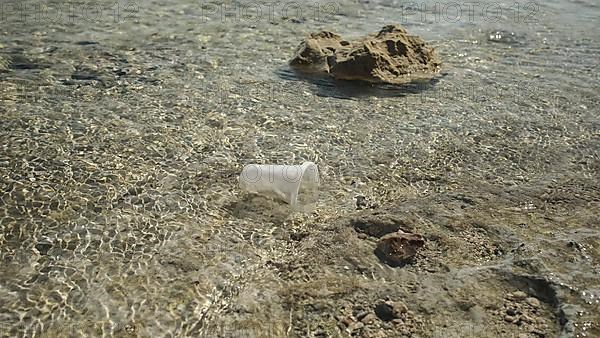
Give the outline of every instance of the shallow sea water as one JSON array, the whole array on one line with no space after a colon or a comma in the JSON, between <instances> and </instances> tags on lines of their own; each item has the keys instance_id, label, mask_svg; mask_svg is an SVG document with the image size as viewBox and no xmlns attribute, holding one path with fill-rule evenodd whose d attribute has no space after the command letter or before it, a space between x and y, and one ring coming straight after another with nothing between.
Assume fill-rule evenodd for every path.
<instances>
[{"instance_id":1,"label":"shallow sea water","mask_svg":"<svg viewBox=\"0 0 600 338\"><path fill-rule=\"evenodd\" d=\"M465 316L480 294L495 295L520 289L541 299L548 308L546 336L600 337L600 210L599 27L600 8L595 1L488 2L474 8L449 2L355 1L259 4L260 16L247 3L174 1L70 3L29 1L3 2L0 14L0 58L10 61L0 71L0 336L200 336L214 337L349 336L335 325L335 317L360 288L366 297L382 295L377 290L410 281L424 291L407 292L408 305L420 320L410 336L486 336L516 336L521 328L493 318L478 324ZM443 72L430 82L399 88L339 82L296 75L286 65L304 35L324 28L352 38L372 32L389 23L398 23L433 44L443 60ZM335 235L357 212L356 197L363 196L373 210L394 208L411 217L413 226L429 240L417 264L394 269L378 264L365 241ZM322 178L316 210L296 214L280 203L240 192L236 176L249 163L299 164L305 161L317 162ZM304 275L284 272L280 264L301 262ZM334 299L317 310L316 298ZM327 245L341 250L329 255Z\"/></svg>"}]
</instances>

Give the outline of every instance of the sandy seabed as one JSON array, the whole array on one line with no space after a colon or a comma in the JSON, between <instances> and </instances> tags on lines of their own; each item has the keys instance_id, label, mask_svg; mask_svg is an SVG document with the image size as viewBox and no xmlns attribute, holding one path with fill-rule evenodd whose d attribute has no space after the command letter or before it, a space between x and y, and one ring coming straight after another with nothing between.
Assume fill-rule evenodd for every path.
<instances>
[{"instance_id":1,"label":"sandy seabed","mask_svg":"<svg viewBox=\"0 0 600 338\"><path fill-rule=\"evenodd\" d=\"M599 155L600 144L597 18L600 11L593 1L539 3L534 7L504 7L506 15L496 18L475 14L458 20L436 19L429 2L410 9L385 1L318 3L324 10L292 15L275 6L273 16L250 17L215 11L219 3L163 2L122 3L117 16L114 2L97 2L97 16L91 17L84 4L71 4L70 16L21 15L43 7L60 8L61 2L20 1L3 4L0 27L0 230L0 336L67 336L346 337L589 337L600 336ZM286 64L305 34L326 29L353 37L372 32L389 23L400 23L433 44L443 61L443 73L432 82L399 88L378 87L297 76ZM320 198L316 210L292 213L285 204L240 192L236 176L249 163L299 164L307 160L318 164L321 176ZM398 229L420 234L427 240L412 263L400 268L388 267L373 254L379 235ZM243 3L227 2L229 8L245 8Z\"/></svg>"}]
</instances>

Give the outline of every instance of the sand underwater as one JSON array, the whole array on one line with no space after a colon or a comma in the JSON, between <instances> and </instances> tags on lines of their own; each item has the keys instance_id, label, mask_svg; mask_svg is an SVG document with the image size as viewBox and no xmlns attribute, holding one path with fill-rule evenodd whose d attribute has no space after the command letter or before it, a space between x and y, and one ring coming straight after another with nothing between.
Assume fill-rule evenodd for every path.
<instances>
[{"instance_id":1,"label":"sand underwater","mask_svg":"<svg viewBox=\"0 0 600 338\"><path fill-rule=\"evenodd\" d=\"M451 2L352 1L295 3L159 1L7 1L0 3L0 337L349 337L600 337L600 156L598 3L592 0L478 2L476 6ZM434 46L444 66L434 81L398 88L299 76L286 64L304 36L326 29L351 38L376 31L386 24L400 24ZM244 193L238 188L238 175L248 163L299 164L311 160L319 166L321 182L316 210L294 213L283 203ZM421 235L425 241L410 264L391 268L374 254L379 236L399 229Z\"/></svg>"}]
</instances>

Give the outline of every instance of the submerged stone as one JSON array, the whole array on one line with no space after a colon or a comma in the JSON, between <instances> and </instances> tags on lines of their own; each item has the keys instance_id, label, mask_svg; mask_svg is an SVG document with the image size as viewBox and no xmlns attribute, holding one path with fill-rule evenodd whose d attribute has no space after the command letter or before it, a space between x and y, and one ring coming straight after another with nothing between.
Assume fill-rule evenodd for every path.
<instances>
[{"instance_id":1,"label":"submerged stone","mask_svg":"<svg viewBox=\"0 0 600 338\"><path fill-rule=\"evenodd\" d=\"M375 254L384 262L391 266L403 266L413 258L416 254L417 250L423 246L425 242L424 238L420 235L411 233L405 233L400 231L398 232L389 234L381 237L375 250Z\"/></svg>"}]
</instances>

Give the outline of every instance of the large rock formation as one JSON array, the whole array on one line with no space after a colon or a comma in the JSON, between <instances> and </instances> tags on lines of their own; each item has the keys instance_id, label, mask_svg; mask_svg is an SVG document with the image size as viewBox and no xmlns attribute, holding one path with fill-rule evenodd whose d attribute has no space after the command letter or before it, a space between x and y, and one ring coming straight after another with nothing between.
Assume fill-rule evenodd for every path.
<instances>
[{"instance_id":1,"label":"large rock formation","mask_svg":"<svg viewBox=\"0 0 600 338\"><path fill-rule=\"evenodd\" d=\"M384 27L376 34L353 41L345 41L337 34L325 31L310 34L299 46L294 57L290 62L291 66L301 71L320 72L330 73L334 78L346 80L360 80L377 83L403 84L418 78L429 78L440 70L441 63L433 48L429 46L420 37L411 35L402 27L398 25L389 25Z\"/></svg>"}]
</instances>

